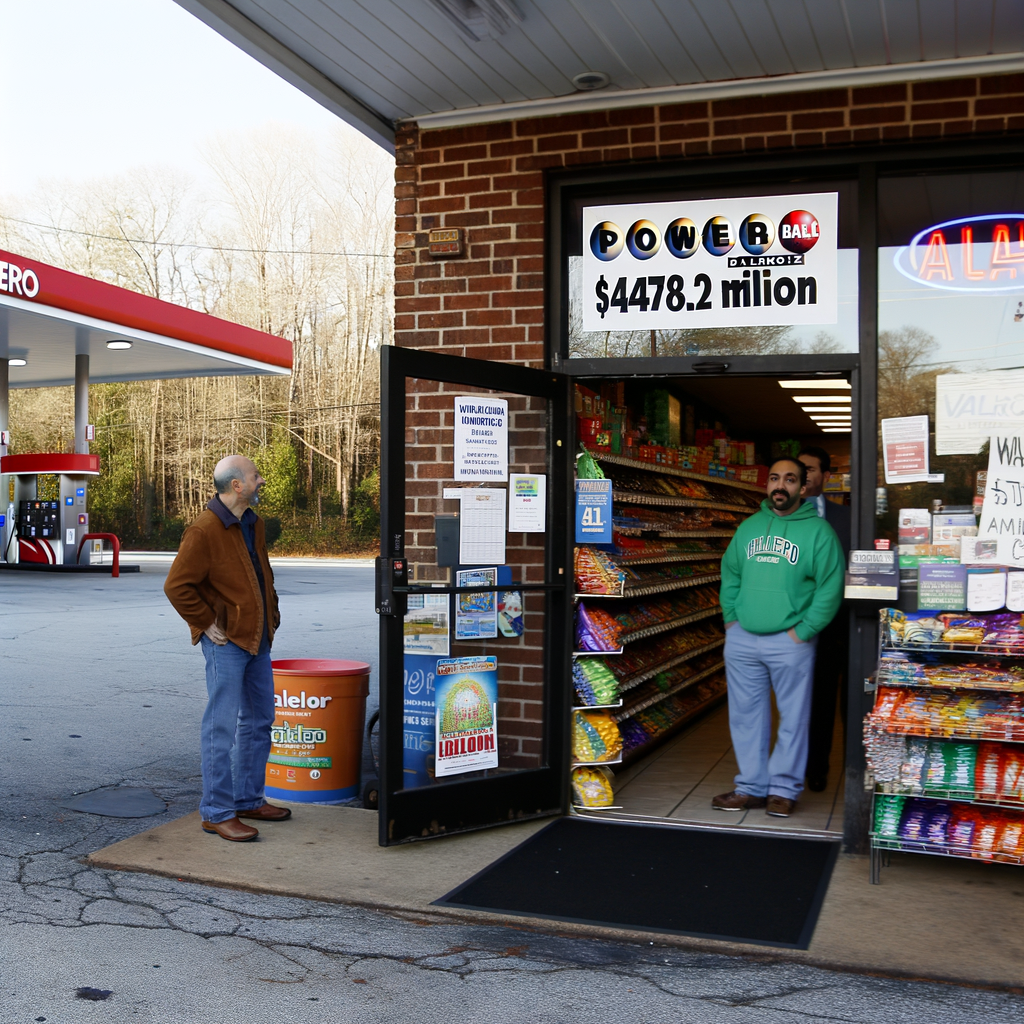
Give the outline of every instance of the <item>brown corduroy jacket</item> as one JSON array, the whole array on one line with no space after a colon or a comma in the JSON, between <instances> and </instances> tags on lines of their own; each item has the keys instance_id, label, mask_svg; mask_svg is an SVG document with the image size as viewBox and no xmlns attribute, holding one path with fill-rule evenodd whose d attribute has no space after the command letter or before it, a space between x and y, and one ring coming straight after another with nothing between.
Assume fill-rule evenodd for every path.
<instances>
[{"instance_id":1,"label":"brown corduroy jacket","mask_svg":"<svg viewBox=\"0 0 1024 1024\"><path fill-rule=\"evenodd\" d=\"M255 523L255 546L265 582L265 593L261 595L257 576L254 570L240 525L226 527L213 511L207 509L187 528L164 585L165 594L174 608L190 627L193 644L197 644L206 629L216 621L231 642L254 655L258 653L263 631L265 600L268 638L271 643L280 619L279 608L266 546L264 523L257 515Z\"/></svg>"}]
</instances>

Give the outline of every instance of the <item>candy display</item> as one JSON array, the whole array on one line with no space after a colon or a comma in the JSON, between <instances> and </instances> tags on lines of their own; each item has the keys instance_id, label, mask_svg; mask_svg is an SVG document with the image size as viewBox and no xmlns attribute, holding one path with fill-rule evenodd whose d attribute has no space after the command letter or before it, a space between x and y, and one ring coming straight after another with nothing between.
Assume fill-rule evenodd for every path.
<instances>
[{"instance_id":1,"label":"candy display","mask_svg":"<svg viewBox=\"0 0 1024 1024\"><path fill-rule=\"evenodd\" d=\"M886 653L879 662L878 682L891 686L932 686L953 689L979 689L1024 692L1024 666L1013 663L1004 665L997 660L982 660L978 659L950 661L939 655L919 654L912 658L902 651Z\"/></svg>"},{"instance_id":2,"label":"candy display","mask_svg":"<svg viewBox=\"0 0 1024 1024\"><path fill-rule=\"evenodd\" d=\"M619 638L621 626L609 612L602 608L580 602L576 609L576 651L615 651L620 647Z\"/></svg>"},{"instance_id":3,"label":"candy display","mask_svg":"<svg viewBox=\"0 0 1024 1024\"><path fill-rule=\"evenodd\" d=\"M628 754L653 743L682 723L721 699L725 693L725 682L724 673L720 673L654 706L641 711L621 724L625 753Z\"/></svg>"},{"instance_id":4,"label":"candy display","mask_svg":"<svg viewBox=\"0 0 1024 1024\"><path fill-rule=\"evenodd\" d=\"M574 571L576 591L581 594L602 595L621 594L626 577L626 573L618 569L606 552L585 544L574 549Z\"/></svg>"},{"instance_id":5,"label":"candy display","mask_svg":"<svg viewBox=\"0 0 1024 1024\"><path fill-rule=\"evenodd\" d=\"M628 645L620 657L608 661L608 666L619 682L621 691L629 689L658 673L694 656L696 652L706 649L719 648L724 644L724 631L716 625L712 624L713 620L692 624L682 631L670 632Z\"/></svg>"},{"instance_id":6,"label":"candy display","mask_svg":"<svg viewBox=\"0 0 1024 1024\"><path fill-rule=\"evenodd\" d=\"M617 703L619 698L618 681L604 661L596 658L587 658L573 660L573 679L577 706L590 706L609 705Z\"/></svg>"},{"instance_id":7,"label":"candy display","mask_svg":"<svg viewBox=\"0 0 1024 1024\"><path fill-rule=\"evenodd\" d=\"M958 694L939 690L901 689L880 687L875 707L868 717L871 728L908 735L957 737L967 739L983 739L1024 741L1024 696L1017 694Z\"/></svg>"},{"instance_id":8,"label":"candy display","mask_svg":"<svg viewBox=\"0 0 1024 1024\"><path fill-rule=\"evenodd\" d=\"M616 714L616 719L620 721L656 704L693 685L713 672L725 669L720 650L693 659L669 670L658 673L649 680L630 691L624 709Z\"/></svg>"},{"instance_id":9,"label":"candy display","mask_svg":"<svg viewBox=\"0 0 1024 1024\"><path fill-rule=\"evenodd\" d=\"M618 726L610 714L597 711L586 711L573 714L573 759L579 762L595 762L616 760L622 749L622 737Z\"/></svg>"},{"instance_id":10,"label":"candy display","mask_svg":"<svg viewBox=\"0 0 1024 1024\"><path fill-rule=\"evenodd\" d=\"M1020 613L1008 612L966 615L962 612L940 614L926 611L908 612L887 608L880 611L883 645L889 648L907 648L923 645L953 645L994 648L1004 647L1010 650L1024 648L1024 622Z\"/></svg>"},{"instance_id":11,"label":"candy display","mask_svg":"<svg viewBox=\"0 0 1024 1024\"><path fill-rule=\"evenodd\" d=\"M600 766L578 766L572 769L571 782L574 804L582 807L595 808L612 806L614 799L611 770Z\"/></svg>"},{"instance_id":12,"label":"candy display","mask_svg":"<svg viewBox=\"0 0 1024 1024\"><path fill-rule=\"evenodd\" d=\"M1017 864L1024 862L1024 812L974 806L962 803L893 796L878 796L875 801L873 839L881 845L891 848L917 848L936 853L948 852L958 855Z\"/></svg>"}]
</instances>

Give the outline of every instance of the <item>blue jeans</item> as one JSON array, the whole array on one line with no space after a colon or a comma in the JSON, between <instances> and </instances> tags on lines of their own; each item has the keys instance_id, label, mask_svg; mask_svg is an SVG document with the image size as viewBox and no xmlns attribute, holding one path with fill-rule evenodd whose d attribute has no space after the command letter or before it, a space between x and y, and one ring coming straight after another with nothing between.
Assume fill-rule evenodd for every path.
<instances>
[{"instance_id":1,"label":"blue jeans","mask_svg":"<svg viewBox=\"0 0 1024 1024\"><path fill-rule=\"evenodd\" d=\"M725 653L730 731L739 771L735 778L735 791L758 797L776 795L795 800L802 793L808 752L810 710L817 637L806 643L797 643L785 632L761 635L749 633L737 622L726 631ZM769 755L771 732L771 693L774 689L780 719L775 746Z\"/></svg>"},{"instance_id":2,"label":"blue jeans","mask_svg":"<svg viewBox=\"0 0 1024 1024\"><path fill-rule=\"evenodd\" d=\"M217 645L203 634L201 643L206 662L208 702L201 724L201 757L203 788L200 809L203 821L215 823L230 819L240 811L256 808L264 803L265 770L271 744L271 728L275 717L274 690L269 643L265 635L255 657L233 643Z\"/></svg>"}]
</instances>

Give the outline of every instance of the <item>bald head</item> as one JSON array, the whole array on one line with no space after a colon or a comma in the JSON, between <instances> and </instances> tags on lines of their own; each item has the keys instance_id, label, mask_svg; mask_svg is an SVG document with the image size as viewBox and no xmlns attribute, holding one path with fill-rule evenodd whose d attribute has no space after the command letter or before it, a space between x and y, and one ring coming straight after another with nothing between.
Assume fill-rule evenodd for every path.
<instances>
[{"instance_id":1,"label":"bald head","mask_svg":"<svg viewBox=\"0 0 1024 1024\"><path fill-rule=\"evenodd\" d=\"M240 518L245 509L259 502L259 489L265 482L254 463L249 459L240 455L230 455L220 460L214 468L213 479L216 491L222 503L234 514Z\"/></svg>"}]
</instances>

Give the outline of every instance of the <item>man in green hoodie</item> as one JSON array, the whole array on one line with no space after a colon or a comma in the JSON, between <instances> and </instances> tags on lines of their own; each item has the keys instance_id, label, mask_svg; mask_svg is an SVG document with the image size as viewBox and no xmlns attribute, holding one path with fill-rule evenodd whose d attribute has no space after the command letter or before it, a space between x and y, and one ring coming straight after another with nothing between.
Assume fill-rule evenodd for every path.
<instances>
[{"instance_id":1,"label":"man in green hoodie","mask_svg":"<svg viewBox=\"0 0 1024 1024\"><path fill-rule=\"evenodd\" d=\"M817 635L833 620L841 602L844 576L843 552L835 531L817 512L814 504L801 501L807 470L797 459L780 459L770 466L766 499L758 512L741 524L722 557L720 600L726 631L725 656L730 730L738 768L734 791L714 797L711 805L726 812L767 806L768 815L789 817L802 790L808 751L808 732ZM775 748L769 753L771 730L771 690L774 694L780 718Z\"/></svg>"}]
</instances>

